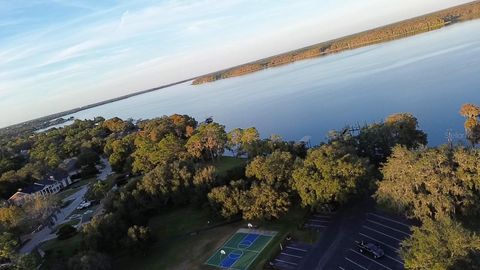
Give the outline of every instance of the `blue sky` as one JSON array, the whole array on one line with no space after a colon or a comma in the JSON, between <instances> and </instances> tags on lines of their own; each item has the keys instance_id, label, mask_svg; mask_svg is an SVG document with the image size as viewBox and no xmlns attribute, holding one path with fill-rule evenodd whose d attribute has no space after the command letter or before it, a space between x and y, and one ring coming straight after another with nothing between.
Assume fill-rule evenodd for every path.
<instances>
[{"instance_id":1,"label":"blue sky","mask_svg":"<svg viewBox=\"0 0 480 270\"><path fill-rule=\"evenodd\" d=\"M450 0L289 0L198 0L194 1L166 0L161 1L139 0L0 0L0 127L149 88L176 81L290 50L437 10L470 1Z\"/></svg>"}]
</instances>

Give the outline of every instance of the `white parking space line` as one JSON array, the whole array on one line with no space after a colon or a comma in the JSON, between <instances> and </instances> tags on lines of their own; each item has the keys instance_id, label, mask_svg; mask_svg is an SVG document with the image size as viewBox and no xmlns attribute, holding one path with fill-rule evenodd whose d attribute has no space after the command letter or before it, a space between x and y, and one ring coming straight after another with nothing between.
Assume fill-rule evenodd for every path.
<instances>
[{"instance_id":1,"label":"white parking space line","mask_svg":"<svg viewBox=\"0 0 480 270\"><path fill-rule=\"evenodd\" d=\"M364 255L363 254L352 249L349 250L351 251L359 255L360 255L365 258L385 268L390 270L394 270L390 268L370 258Z\"/></svg>"},{"instance_id":2,"label":"white parking space line","mask_svg":"<svg viewBox=\"0 0 480 270\"><path fill-rule=\"evenodd\" d=\"M299 259L304 258L302 256L294 255L286 253L283 253L283 252L279 254L284 255L292 257L301 258Z\"/></svg>"},{"instance_id":3,"label":"white parking space line","mask_svg":"<svg viewBox=\"0 0 480 270\"><path fill-rule=\"evenodd\" d=\"M306 226L311 227L317 227L326 228L327 226L317 224L307 223Z\"/></svg>"},{"instance_id":4,"label":"white parking space line","mask_svg":"<svg viewBox=\"0 0 480 270\"><path fill-rule=\"evenodd\" d=\"M378 225L389 229L403 234L407 236L410 236L410 234L394 228L388 226L378 222L368 219L367 220L367 221Z\"/></svg>"},{"instance_id":5,"label":"white parking space line","mask_svg":"<svg viewBox=\"0 0 480 270\"><path fill-rule=\"evenodd\" d=\"M328 220L323 220L310 218L308 221L322 222L326 223L330 223L332 221Z\"/></svg>"},{"instance_id":6,"label":"white parking space line","mask_svg":"<svg viewBox=\"0 0 480 270\"><path fill-rule=\"evenodd\" d=\"M302 251L303 252L307 252L308 250L298 248L287 246L286 249L290 249Z\"/></svg>"},{"instance_id":7,"label":"white parking space line","mask_svg":"<svg viewBox=\"0 0 480 270\"><path fill-rule=\"evenodd\" d=\"M385 257L386 257L397 262L402 265L403 265L405 264L401 261L388 255L385 255Z\"/></svg>"},{"instance_id":8,"label":"white parking space line","mask_svg":"<svg viewBox=\"0 0 480 270\"><path fill-rule=\"evenodd\" d=\"M313 215L314 217L321 218L331 218L331 216L326 215L322 215L317 214Z\"/></svg>"},{"instance_id":9,"label":"white parking space line","mask_svg":"<svg viewBox=\"0 0 480 270\"><path fill-rule=\"evenodd\" d=\"M344 257L346 260L361 268L365 270L369 270L368 269L364 267L361 265L360 265L352 260L346 257Z\"/></svg>"},{"instance_id":10,"label":"white parking space line","mask_svg":"<svg viewBox=\"0 0 480 270\"><path fill-rule=\"evenodd\" d=\"M344 270L345 270L345 268L338 266L339 269Z\"/></svg>"},{"instance_id":11,"label":"white parking space line","mask_svg":"<svg viewBox=\"0 0 480 270\"><path fill-rule=\"evenodd\" d=\"M397 221L392 219L381 216L377 214L371 213L367 213L370 215L372 215L380 218L385 220L389 220L390 221L404 226L410 228L411 226L402 222Z\"/></svg>"},{"instance_id":12,"label":"white parking space line","mask_svg":"<svg viewBox=\"0 0 480 270\"><path fill-rule=\"evenodd\" d=\"M402 241L402 240L389 235L376 230L368 226L364 225L363 227L367 229L383 235L398 241Z\"/></svg>"},{"instance_id":13,"label":"white parking space line","mask_svg":"<svg viewBox=\"0 0 480 270\"><path fill-rule=\"evenodd\" d=\"M288 264L296 266L299 264L296 263L285 261L279 259L275 259L275 261Z\"/></svg>"},{"instance_id":14,"label":"white parking space line","mask_svg":"<svg viewBox=\"0 0 480 270\"><path fill-rule=\"evenodd\" d=\"M399 252L399 249L394 247L379 240L375 238L362 233L359 233L359 234L376 242L380 243L385 246L390 248L397 252Z\"/></svg>"}]
</instances>

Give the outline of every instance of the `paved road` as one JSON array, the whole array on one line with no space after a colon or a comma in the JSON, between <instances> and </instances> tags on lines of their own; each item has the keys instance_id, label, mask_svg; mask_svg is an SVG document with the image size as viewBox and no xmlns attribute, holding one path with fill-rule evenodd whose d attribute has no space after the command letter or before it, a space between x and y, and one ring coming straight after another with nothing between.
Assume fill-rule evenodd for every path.
<instances>
[{"instance_id":1,"label":"paved road","mask_svg":"<svg viewBox=\"0 0 480 270\"><path fill-rule=\"evenodd\" d=\"M100 168L100 172L97 176L97 179L104 181L108 178L107 177L113 173L112 170L112 169L107 159L103 157L102 156L101 160L104 165L104 166L101 170Z\"/></svg>"},{"instance_id":2,"label":"paved road","mask_svg":"<svg viewBox=\"0 0 480 270\"><path fill-rule=\"evenodd\" d=\"M360 229L359 226L363 221L365 213L374 209L374 204L373 200L366 200L362 202L355 202L349 205L342 207L332 219L327 229L323 233L321 239L315 245L298 269L311 270L315 269L318 270L331 269L326 267L327 265L337 253L348 247Z\"/></svg>"},{"instance_id":3,"label":"paved road","mask_svg":"<svg viewBox=\"0 0 480 270\"><path fill-rule=\"evenodd\" d=\"M64 208L59 211L61 212L56 215L57 219L55 223L52 227L53 228L60 224L64 222L67 217L71 214L82 201L84 195L87 191L88 187L84 185L81 189L64 200L69 200L74 199L74 201ZM39 244L43 242L54 238L52 234L52 230L46 226L41 230L33 235L31 239L20 248L20 253L24 253L23 254L32 252Z\"/></svg>"}]
</instances>

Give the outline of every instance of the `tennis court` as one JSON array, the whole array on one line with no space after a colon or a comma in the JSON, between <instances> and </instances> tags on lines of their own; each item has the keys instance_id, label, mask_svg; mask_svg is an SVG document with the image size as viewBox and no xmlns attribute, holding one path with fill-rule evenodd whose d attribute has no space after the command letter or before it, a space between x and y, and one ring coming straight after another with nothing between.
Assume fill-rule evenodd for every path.
<instances>
[{"instance_id":1,"label":"tennis court","mask_svg":"<svg viewBox=\"0 0 480 270\"><path fill-rule=\"evenodd\" d=\"M240 229L228 240L209 258L205 264L223 269L244 270L248 269L262 251L270 242L276 234L276 232L268 231L244 229Z\"/></svg>"}]
</instances>

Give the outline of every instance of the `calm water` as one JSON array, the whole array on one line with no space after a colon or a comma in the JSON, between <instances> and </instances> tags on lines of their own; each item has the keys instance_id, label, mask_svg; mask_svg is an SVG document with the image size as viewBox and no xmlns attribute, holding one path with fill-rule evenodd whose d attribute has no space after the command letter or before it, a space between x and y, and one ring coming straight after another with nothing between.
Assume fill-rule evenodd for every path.
<instances>
[{"instance_id":1,"label":"calm water","mask_svg":"<svg viewBox=\"0 0 480 270\"><path fill-rule=\"evenodd\" d=\"M430 145L445 143L447 130L463 132L463 119L458 113L460 106L467 102L480 104L480 20L456 25L436 31L401 40L351 51L332 56L299 62L279 68L271 69L249 75L197 86L187 83L72 114L79 119L92 118L96 116L130 118L149 118L176 113L193 115L200 122L208 116L213 116L215 121L225 124L228 130L238 127L256 126L264 137L274 133L286 139L297 140L306 135L311 135L313 144L323 140L330 129L339 129L346 125L380 120L391 113L400 112L411 112L419 119L420 127L428 133Z\"/></svg>"}]
</instances>

